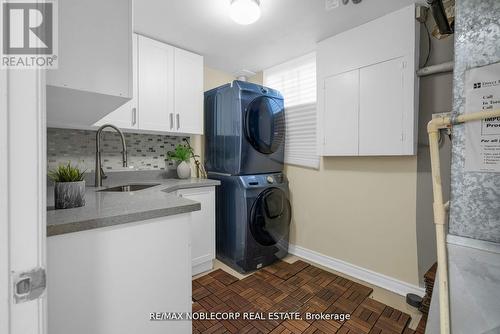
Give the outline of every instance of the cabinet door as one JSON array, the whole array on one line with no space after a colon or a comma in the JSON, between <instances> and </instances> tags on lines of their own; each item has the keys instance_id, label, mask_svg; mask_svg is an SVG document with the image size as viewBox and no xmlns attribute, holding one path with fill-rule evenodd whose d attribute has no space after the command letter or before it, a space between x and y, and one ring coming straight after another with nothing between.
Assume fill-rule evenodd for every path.
<instances>
[{"instance_id":1,"label":"cabinet door","mask_svg":"<svg viewBox=\"0 0 500 334\"><path fill-rule=\"evenodd\" d=\"M214 187L203 187L205 188L183 189L178 191L178 195L197 202L201 203L201 211L196 211L191 213L191 243L192 265L193 269L191 274L195 275L212 268L213 264L212 260L215 259L215 191Z\"/></svg>"},{"instance_id":2,"label":"cabinet door","mask_svg":"<svg viewBox=\"0 0 500 334\"><path fill-rule=\"evenodd\" d=\"M103 334L138 334L191 333L191 323L187 321L158 321L153 323L149 319L149 313L158 310L172 312L190 312L192 305L191 274L189 240L189 214L177 215L80 232L65 234L47 238L48 284L48 334Z\"/></svg>"},{"instance_id":3,"label":"cabinet door","mask_svg":"<svg viewBox=\"0 0 500 334\"><path fill-rule=\"evenodd\" d=\"M132 99L94 124L94 126L100 126L104 124L112 124L120 128L125 129L138 129L138 121L137 98L137 83L138 73L137 54L138 50L137 47L137 43L138 35L133 34L132 38L133 44L132 56L133 72L132 76L133 88L133 95Z\"/></svg>"},{"instance_id":4,"label":"cabinet door","mask_svg":"<svg viewBox=\"0 0 500 334\"><path fill-rule=\"evenodd\" d=\"M140 115L139 120L139 128L143 130L162 131L167 131L172 132L174 129L174 116L173 112L174 102L174 49L173 47L139 35L138 40L138 107Z\"/></svg>"},{"instance_id":5,"label":"cabinet door","mask_svg":"<svg viewBox=\"0 0 500 334\"><path fill-rule=\"evenodd\" d=\"M324 84L324 112L322 125L324 138L323 145L323 155L330 156L349 156L358 154L358 127L359 105L359 70L354 70L348 72L332 76L325 79Z\"/></svg>"},{"instance_id":6,"label":"cabinet door","mask_svg":"<svg viewBox=\"0 0 500 334\"><path fill-rule=\"evenodd\" d=\"M97 0L65 0L56 2L58 7L56 20L58 35L58 68L53 70L45 71L47 79L46 100L46 114L48 126L78 129L87 129L95 123L130 100L132 96L132 33L133 29L132 14L132 0L111 0L107 1Z\"/></svg>"},{"instance_id":7,"label":"cabinet door","mask_svg":"<svg viewBox=\"0 0 500 334\"><path fill-rule=\"evenodd\" d=\"M132 94L131 89L131 36L133 27L132 18L132 9L133 5L131 0L111 0L107 1L95 0L66 0L57 2L58 10L58 69L46 71L47 79L47 85L68 88L85 92L90 92L119 97L130 98ZM91 99L90 103L94 103L105 97ZM67 114L75 110L65 110Z\"/></svg>"},{"instance_id":8,"label":"cabinet door","mask_svg":"<svg viewBox=\"0 0 500 334\"><path fill-rule=\"evenodd\" d=\"M403 80L404 76L403 57L391 60L365 67L360 70L360 90L359 155L398 155L403 154L403 138L404 92Z\"/></svg>"},{"instance_id":9,"label":"cabinet door","mask_svg":"<svg viewBox=\"0 0 500 334\"><path fill-rule=\"evenodd\" d=\"M174 52L175 76L174 80L175 102L175 120L176 124L175 129L178 132L193 134L203 134L203 57L199 55L183 50L175 48Z\"/></svg>"}]
</instances>

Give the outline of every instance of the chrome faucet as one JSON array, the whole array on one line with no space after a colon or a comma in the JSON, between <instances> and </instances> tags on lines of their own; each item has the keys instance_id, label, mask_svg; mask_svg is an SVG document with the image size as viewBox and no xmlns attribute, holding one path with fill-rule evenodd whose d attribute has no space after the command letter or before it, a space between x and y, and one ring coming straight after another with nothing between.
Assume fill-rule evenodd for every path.
<instances>
[{"instance_id":1,"label":"chrome faucet","mask_svg":"<svg viewBox=\"0 0 500 334\"><path fill-rule=\"evenodd\" d=\"M101 151L100 147L101 133L105 128L113 128L119 134L121 138L122 148L122 155L123 167L127 167L127 151L126 147L125 138L121 130L117 127L111 124L104 124L97 130L96 137L96 156L95 163L96 161L95 168L95 186L98 187L102 186L102 179L106 177L102 168L101 157Z\"/></svg>"}]
</instances>

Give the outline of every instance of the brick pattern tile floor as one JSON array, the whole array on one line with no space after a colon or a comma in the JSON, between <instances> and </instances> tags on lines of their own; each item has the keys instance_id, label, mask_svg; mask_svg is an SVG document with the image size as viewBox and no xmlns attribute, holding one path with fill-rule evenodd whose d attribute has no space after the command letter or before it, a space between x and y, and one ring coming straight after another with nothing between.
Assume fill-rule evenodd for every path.
<instances>
[{"instance_id":1,"label":"brick pattern tile floor","mask_svg":"<svg viewBox=\"0 0 500 334\"><path fill-rule=\"evenodd\" d=\"M370 298L373 289L328 272L299 260L291 264L281 261L260 270L241 280L219 269L193 281L192 285L193 303L193 312L254 312L266 315L270 312L329 313L350 314L351 318L347 321L335 320L306 320L304 316L299 320L277 320L271 319L257 320L240 318L236 320L193 320L193 333L239 333L258 334L262 333L283 334L296 334L300 333L317 334L412 334L416 333L407 327L411 319L409 315Z\"/></svg>"}]
</instances>

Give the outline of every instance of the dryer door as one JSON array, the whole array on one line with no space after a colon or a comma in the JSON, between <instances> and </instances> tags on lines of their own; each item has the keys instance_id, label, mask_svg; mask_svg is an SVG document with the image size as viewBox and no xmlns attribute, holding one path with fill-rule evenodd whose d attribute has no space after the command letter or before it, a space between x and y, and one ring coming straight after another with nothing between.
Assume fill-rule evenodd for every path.
<instances>
[{"instance_id":1,"label":"dryer door","mask_svg":"<svg viewBox=\"0 0 500 334\"><path fill-rule=\"evenodd\" d=\"M281 102L265 96L260 96L251 101L246 110L245 119L245 133L247 139L255 149L264 154L271 154L278 150L285 140L285 120L284 109Z\"/></svg>"},{"instance_id":2,"label":"dryer door","mask_svg":"<svg viewBox=\"0 0 500 334\"><path fill-rule=\"evenodd\" d=\"M291 206L284 191L278 188L268 188L259 194L252 207L249 219L249 228L254 239L260 244L264 246L271 246L280 242L280 240L287 240L291 218Z\"/></svg>"}]
</instances>

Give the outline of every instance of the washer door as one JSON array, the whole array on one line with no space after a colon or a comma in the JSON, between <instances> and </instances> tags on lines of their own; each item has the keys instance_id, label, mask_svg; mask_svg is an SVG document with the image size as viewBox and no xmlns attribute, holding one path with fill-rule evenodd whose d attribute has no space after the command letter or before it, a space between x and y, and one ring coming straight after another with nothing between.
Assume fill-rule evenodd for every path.
<instances>
[{"instance_id":1,"label":"washer door","mask_svg":"<svg viewBox=\"0 0 500 334\"><path fill-rule=\"evenodd\" d=\"M289 231L289 227L291 219L291 207L284 191L278 188L268 188L259 194L252 207L249 219L249 225L252 236L258 243L264 246L271 246L276 244L282 239L287 238Z\"/></svg>"},{"instance_id":2,"label":"washer door","mask_svg":"<svg viewBox=\"0 0 500 334\"><path fill-rule=\"evenodd\" d=\"M271 154L277 151L284 142L285 136L285 121L284 108L275 100L268 97L262 96L254 99L247 107L245 118L245 130L246 138L256 150L264 154Z\"/></svg>"}]
</instances>

